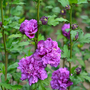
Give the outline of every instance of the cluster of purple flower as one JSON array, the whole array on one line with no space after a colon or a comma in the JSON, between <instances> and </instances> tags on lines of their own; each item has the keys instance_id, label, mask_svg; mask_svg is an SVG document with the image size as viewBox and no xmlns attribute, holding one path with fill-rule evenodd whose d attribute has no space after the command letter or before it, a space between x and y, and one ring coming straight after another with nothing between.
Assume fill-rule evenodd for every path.
<instances>
[{"instance_id":1,"label":"cluster of purple flower","mask_svg":"<svg viewBox=\"0 0 90 90\"><path fill-rule=\"evenodd\" d=\"M18 70L19 69L20 69L22 74L21 75L21 80L23 80L28 79L30 87L34 82L35 84L38 80L39 79L43 80L47 78L47 74L45 70L43 65L42 65L41 61L37 61L32 54L31 56L27 57L25 58L27 59L23 58L21 59L18 64L19 64Z\"/></svg>"},{"instance_id":2,"label":"cluster of purple flower","mask_svg":"<svg viewBox=\"0 0 90 90\"><path fill-rule=\"evenodd\" d=\"M32 85L32 84L37 82L39 78L40 79L43 80L47 78L47 74L45 70L45 66L46 68L47 64L51 64L49 65L56 67L58 66L60 62L61 52L60 48L59 48L57 43L56 41L52 41L51 38L49 38L45 41L42 40L38 42L37 48L34 54L28 57L21 59L19 63L18 62L19 66L18 69L20 69L22 74L21 80L29 79L28 80L30 85Z\"/></svg>"},{"instance_id":3,"label":"cluster of purple flower","mask_svg":"<svg viewBox=\"0 0 90 90\"><path fill-rule=\"evenodd\" d=\"M70 24L64 24L61 29L62 30L62 33L65 37L67 37L68 39L70 39L70 31L67 32L66 29L70 29ZM75 24L72 25L72 29L76 29L78 26ZM78 39L78 32L77 35L75 37L76 40ZM74 26L76 26L74 27ZM77 27L75 28L75 27Z\"/></svg>"},{"instance_id":4,"label":"cluster of purple flower","mask_svg":"<svg viewBox=\"0 0 90 90\"><path fill-rule=\"evenodd\" d=\"M73 84L70 80L69 75L70 77L69 70L68 72L67 68L61 68L57 70L52 73L52 78L51 76L52 80L50 83L51 83L51 87L54 89L63 90L67 90L67 87L72 85Z\"/></svg>"},{"instance_id":5,"label":"cluster of purple flower","mask_svg":"<svg viewBox=\"0 0 90 90\"><path fill-rule=\"evenodd\" d=\"M31 39L32 38L34 38L35 34L36 33L38 29L37 30L38 25L37 24L37 20L33 19L29 20L26 20L22 23L21 24L20 29L19 29L22 34L24 34Z\"/></svg>"}]
</instances>

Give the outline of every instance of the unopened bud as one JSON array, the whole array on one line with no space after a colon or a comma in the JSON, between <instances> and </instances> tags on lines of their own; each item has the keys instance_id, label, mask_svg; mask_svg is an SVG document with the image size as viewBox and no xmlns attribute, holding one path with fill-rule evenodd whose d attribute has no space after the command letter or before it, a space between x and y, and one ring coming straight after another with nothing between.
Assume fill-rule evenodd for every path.
<instances>
[{"instance_id":1,"label":"unopened bud","mask_svg":"<svg viewBox=\"0 0 90 90\"><path fill-rule=\"evenodd\" d=\"M64 9L60 11L61 16L62 15L66 15L66 11Z\"/></svg>"},{"instance_id":2,"label":"unopened bud","mask_svg":"<svg viewBox=\"0 0 90 90\"><path fill-rule=\"evenodd\" d=\"M82 69L78 67L79 68L74 69L76 70L76 74L79 75L80 74Z\"/></svg>"},{"instance_id":3,"label":"unopened bud","mask_svg":"<svg viewBox=\"0 0 90 90\"><path fill-rule=\"evenodd\" d=\"M46 25L48 21L48 17L44 16L40 18L40 22L41 21L43 25Z\"/></svg>"},{"instance_id":4,"label":"unopened bud","mask_svg":"<svg viewBox=\"0 0 90 90\"><path fill-rule=\"evenodd\" d=\"M70 6L68 4L67 6L66 4L65 9L70 10Z\"/></svg>"},{"instance_id":5,"label":"unopened bud","mask_svg":"<svg viewBox=\"0 0 90 90\"><path fill-rule=\"evenodd\" d=\"M71 25L73 30L77 29L78 25L74 24Z\"/></svg>"}]
</instances>

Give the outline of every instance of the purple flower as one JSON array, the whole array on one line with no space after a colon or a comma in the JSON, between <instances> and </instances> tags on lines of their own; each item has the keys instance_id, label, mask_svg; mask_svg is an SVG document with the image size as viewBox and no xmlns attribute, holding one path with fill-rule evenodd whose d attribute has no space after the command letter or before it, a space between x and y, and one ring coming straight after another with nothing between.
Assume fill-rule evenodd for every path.
<instances>
[{"instance_id":1,"label":"purple flower","mask_svg":"<svg viewBox=\"0 0 90 90\"><path fill-rule=\"evenodd\" d=\"M67 5L65 6L66 10L70 10L70 5Z\"/></svg>"},{"instance_id":2,"label":"purple flower","mask_svg":"<svg viewBox=\"0 0 90 90\"><path fill-rule=\"evenodd\" d=\"M78 67L79 68L74 69L76 70L76 74L79 75L80 74L82 69Z\"/></svg>"},{"instance_id":3,"label":"purple flower","mask_svg":"<svg viewBox=\"0 0 90 90\"><path fill-rule=\"evenodd\" d=\"M65 90L67 90L67 87L72 85L73 83L72 81L71 83L69 76L70 78L69 71L66 69L68 68L61 68L57 70L52 73L52 78L51 76L52 80L51 83L50 81L52 89Z\"/></svg>"},{"instance_id":4,"label":"purple flower","mask_svg":"<svg viewBox=\"0 0 90 90\"><path fill-rule=\"evenodd\" d=\"M38 29L37 28L38 24L37 26L37 21L34 19L30 19L32 20L26 20L21 24L20 29L19 29L21 33L26 34L26 36L30 38L34 38L35 34L36 33Z\"/></svg>"},{"instance_id":5,"label":"purple flower","mask_svg":"<svg viewBox=\"0 0 90 90\"><path fill-rule=\"evenodd\" d=\"M0 27L2 27L2 22L0 22Z\"/></svg>"},{"instance_id":6,"label":"purple flower","mask_svg":"<svg viewBox=\"0 0 90 90\"><path fill-rule=\"evenodd\" d=\"M45 41L42 40L38 42L37 48L34 54L34 57L38 60L42 61L43 63L43 65L47 66L45 65L50 64L52 66L57 67L58 66L60 62L61 52L60 47L59 49L58 45L56 41L52 41L52 40L53 39L49 38Z\"/></svg>"},{"instance_id":7,"label":"purple flower","mask_svg":"<svg viewBox=\"0 0 90 90\"><path fill-rule=\"evenodd\" d=\"M70 29L70 24L64 24L61 29L64 36L68 38L69 40L70 38L70 31L68 32L64 30L69 29Z\"/></svg>"},{"instance_id":8,"label":"purple flower","mask_svg":"<svg viewBox=\"0 0 90 90\"><path fill-rule=\"evenodd\" d=\"M72 26L72 30L73 30L77 29L78 25L74 24L70 25Z\"/></svg>"},{"instance_id":9,"label":"purple flower","mask_svg":"<svg viewBox=\"0 0 90 90\"><path fill-rule=\"evenodd\" d=\"M46 25L48 21L48 17L44 16L40 18L40 22L41 21L43 25Z\"/></svg>"},{"instance_id":10,"label":"purple flower","mask_svg":"<svg viewBox=\"0 0 90 90\"><path fill-rule=\"evenodd\" d=\"M25 34L25 28L27 24L28 22L29 24L29 20L26 20L22 23L21 24L20 29L19 29L22 34Z\"/></svg>"},{"instance_id":11,"label":"purple flower","mask_svg":"<svg viewBox=\"0 0 90 90\"><path fill-rule=\"evenodd\" d=\"M66 11L64 9L60 11L61 16L62 15L66 15Z\"/></svg>"},{"instance_id":12,"label":"purple flower","mask_svg":"<svg viewBox=\"0 0 90 90\"><path fill-rule=\"evenodd\" d=\"M67 32L66 29L70 29L70 24L64 24L61 29L62 30L62 34L69 39L70 39L70 31ZM75 40L79 39L78 38L78 32L76 36L75 35Z\"/></svg>"},{"instance_id":13,"label":"purple flower","mask_svg":"<svg viewBox=\"0 0 90 90\"><path fill-rule=\"evenodd\" d=\"M47 72L45 70L44 66L43 66L41 61L37 61L32 54L31 56L27 57L25 58L27 59L23 58L21 59L18 64L19 65L18 69L20 69L22 74L21 75L21 80L23 80L28 79L29 83L30 86L35 83L39 81L37 80L39 79L43 80L47 78Z\"/></svg>"}]
</instances>

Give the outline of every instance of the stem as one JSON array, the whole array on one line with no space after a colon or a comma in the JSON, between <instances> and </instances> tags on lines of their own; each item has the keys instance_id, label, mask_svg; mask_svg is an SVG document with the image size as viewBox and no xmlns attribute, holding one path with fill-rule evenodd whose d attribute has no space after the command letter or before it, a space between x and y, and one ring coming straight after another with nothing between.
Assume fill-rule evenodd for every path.
<instances>
[{"instance_id":1,"label":"stem","mask_svg":"<svg viewBox=\"0 0 90 90\"><path fill-rule=\"evenodd\" d=\"M36 43L35 49L36 48L37 48L38 41L39 31L39 26L40 28L39 23L39 10L40 4L40 0L38 0L37 7L37 17L38 29L36 37L37 38Z\"/></svg>"},{"instance_id":2,"label":"stem","mask_svg":"<svg viewBox=\"0 0 90 90\"><path fill-rule=\"evenodd\" d=\"M72 28L71 30L72 20L72 5L69 6L71 6L70 13L70 60L72 57L72 43L71 32ZM71 76L71 62L69 62L69 66L70 74ZM70 90L70 86L69 85L69 90Z\"/></svg>"},{"instance_id":3,"label":"stem","mask_svg":"<svg viewBox=\"0 0 90 90\"><path fill-rule=\"evenodd\" d=\"M8 54L6 48L6 35L4 34L4 30L2 25L2 30L3 41L5 54L5 81L7 78L7 70L8 58ZM1 0L1 14L2 24L3 26L4 22L3 11L3 0Z\"/></svg>"}]
</instances>

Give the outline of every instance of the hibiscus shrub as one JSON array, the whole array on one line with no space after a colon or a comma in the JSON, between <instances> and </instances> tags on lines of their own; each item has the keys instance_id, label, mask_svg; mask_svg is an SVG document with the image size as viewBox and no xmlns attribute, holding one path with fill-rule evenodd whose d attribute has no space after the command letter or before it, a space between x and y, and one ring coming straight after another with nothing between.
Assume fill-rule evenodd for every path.
<instances>
[{"instance_id":1,"label":"hibiscus shrub","mask_svg":"<svg viewBox=\"0 0 90 90\"><path fill-rule=\"evenodd\" d=\"M88 33L85 34L76 21L77 19L74 14L76 9L74 8L75 6L79 7L79 5L83 5L83 3L87 3L90 1L86 0L48 0L47 2L44 0L31 0L33 1L25 0L13 0L13 3L11 0L7 1L5 0L1 0L0 3L0 10L1 8L0 17L0 47L0 52L1 50L0 57L0 71L1 75L0 80L0 90L53 90L87 90L87 86L86 88L83 83L85 82L89 83L90 81L90 76L88 71L86 68L85 64L85 60L89 61L90 56L89 53L90 52L89 48L87 49L82 49L82 48L85 44L90 43L90 34ZM54 33L52 38L49 35L54 27L58 25L59 26L60 26L55 35ZM53 36L56 40L52 40Z\"/></svg>"}]
</instances>

